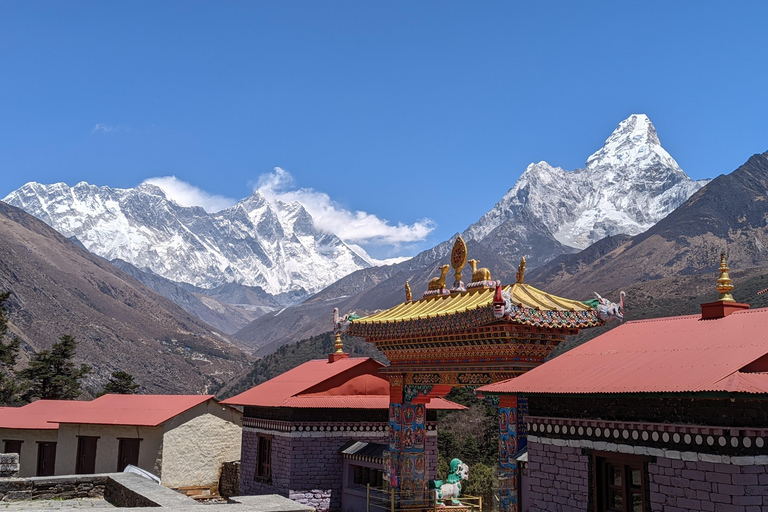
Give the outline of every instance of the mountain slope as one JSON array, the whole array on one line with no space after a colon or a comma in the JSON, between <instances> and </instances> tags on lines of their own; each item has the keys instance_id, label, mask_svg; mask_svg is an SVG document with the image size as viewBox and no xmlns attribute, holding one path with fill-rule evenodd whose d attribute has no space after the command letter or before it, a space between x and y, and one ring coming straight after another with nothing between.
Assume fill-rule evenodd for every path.
<instances>
[{"instance_id":1,"label":"mountain slope","mask_svg":"<svg viewBox=\"0 0 768 512\"><path fill-rule=\"evenodd\" d=\"M93 366L95 370L84 385L92 392L100 390L113 370L130 372L142 386L142 392L159 393L203 393L219 386L247 367L247 357L224 336L102 259L82 249L42 222L19 209L0 202L0 289L13 292L8 304L11 330L23 340L26 352L47 349L63 334L72 334L78 341L77 360Z\"/></svg>"},{"instance_id":2,"label":"mountain slope","mask_svg":"<svg viewBox=\"0 0 768 512\"><path fill-rule=\"evenodd\" d=\"M529 281L555 293L566 294L583 294L602 289L617 289L634 283L673 276L715 271L719 264L719 253L726 252L730 267L737 269L745 269L768 264L768 152L752 156L748 161L730 174L717 177L664 219L642 234L619 241L602 241L596 246L614 245L598 251L594 248L577 254L561 256L547 265L529 272Z\"/></svg>"},{"instance_id":3,"label":"mountain slope","mask_svg":"<svg viewBox=\"0 0 768 512\"><path fill-rule=\"evenodd\" d=\"M114 266L136 279L157 293L170 300L192 315L213 327L227 334L231 334L248 324L266 312L273 310L280 306L273 301L269 302L269 306L260 308L249 304L244 304L239 306L221 302L202 293L202 289L191 288L199 293L195 293L176 283L150 272L140 270L129 263L118 259L110 262Z\"/></svg>"},{"instance_id":4,"label":"mountain slope","mask_svg":"<svg viewBox=\"0 0 768 512\"><path fill-rule=\"evenodd\" d=\"M319 290L345 275L371 265L336 236L315 229L310 215L300 203L270 202L258 190L234 206L215 213L208 213L200 207L184 207L168 199L162 189L148 183L133 189L116 189L95 186L82 182L71 188L62 183L47 185L29 183L8 195L4 200L42 220L67 237L75 237L90 251L109 260L119 259L172 281L208 288L234 282L259 287L273 295L289 292L300 292L303 296Z\"/></svg>"}]
</instances>

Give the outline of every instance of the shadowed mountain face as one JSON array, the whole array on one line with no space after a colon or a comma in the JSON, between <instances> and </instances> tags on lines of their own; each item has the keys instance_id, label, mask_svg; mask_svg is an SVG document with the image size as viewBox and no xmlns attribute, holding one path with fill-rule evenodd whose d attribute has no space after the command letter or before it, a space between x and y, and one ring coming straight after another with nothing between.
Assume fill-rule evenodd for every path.
<instances>
[{"instance_id":1,"label":"shadowed mountain face","mask_svg":"<svg viewBox=\"0 0 768 512\"><path fill-rule=\"evenodd\" d=\"M247 367L247 359L231 339L194 317L102 259L82 249L42 222L19 209L0 202L0 289L13 292L8 303L11 330L23 340L26 352L47 349L63 334L72 334L78 342L76 360L93 366L95 370L85 383L86 390L97 392L113 371L122 370L132 374L145 393L202 393L217 388Z\"/></svg>"},{"instance_id":2,"label":"shadowed mountain face","mask_svg":"<svg viewBox=\"0 0 768 512\"><path fill-rule=\"evenodd\" d=\"M640 282L673 276L715 271L719 265L719 254L725 251L730 268L745 269L768 264L768 152L752 156L744 165L728 175L721 175L696 193L672 213L645 232L634 237L616 237L602 240L580 253L561 256L549 263L529 273L529 282L555 293L570 295L585 295L602 290L614 290Z\"/></svg>"}]
</instances>

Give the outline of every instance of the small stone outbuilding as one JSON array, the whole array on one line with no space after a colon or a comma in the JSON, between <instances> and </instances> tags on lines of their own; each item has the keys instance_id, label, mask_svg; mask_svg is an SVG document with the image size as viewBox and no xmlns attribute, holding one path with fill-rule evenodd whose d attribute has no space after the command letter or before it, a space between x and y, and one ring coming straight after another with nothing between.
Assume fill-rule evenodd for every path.
<instances>
[{"instance_id":1,"label":"small stone outbuilding","mask_svg":"<svg viewBox=\"0 0 768 512\"><path fill-rule=\"evenodd\" d=\"M25 428L5 428L0 431L5 442L22 441L20 450L21 466L20 476L31 476L109 473L122 470L130 463L160 477L164 486L175 488L191 486L217 487L222 462L237 459L240 453L242 415L237 409L221 404L211 395L105 395L89 402L41 400L11 411L4 411L0 426L12 426L14 421Z\"/></svg>"}]
</instances>

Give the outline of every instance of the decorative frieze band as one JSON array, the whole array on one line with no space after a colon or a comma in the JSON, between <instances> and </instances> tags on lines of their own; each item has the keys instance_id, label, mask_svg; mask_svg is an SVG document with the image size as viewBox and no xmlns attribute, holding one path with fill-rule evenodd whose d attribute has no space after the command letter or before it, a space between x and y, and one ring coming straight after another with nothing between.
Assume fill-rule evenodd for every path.
<instances>
[{"instance_id":1,"label":"decorative frieze band","mask_svg":"<svg viewBox=\"0 0 768 512\"><path fill-rule=\"evenodd\" d=\"M382 422L330 422L302 423L243 417L242 424L244 430L253 430L264 433L274 433L287 435L320 437L327 436L357 434L361 435L382 433L382 435L388 432L389 424ZM437 426L436 422L427 422L426 427L427 431L436 431Z\"/></svg>"},{"instance_id":2,"label":"decorative frieze band","mask_svg":"<svg viewBox=\"0 0 768 512\"><path fill-rule=\"evenodd\" d=\"M669 424L634 422L607 421L601 420L540 417L529 416L526 418L529 437L572 440L576 439L594 442L621 444L632 446L643 446L676 451L691 451L704 453L741 456L765 454L764 449L768 443L768 428L739 428L684 424Z\"/></svg>"}]
</instances>

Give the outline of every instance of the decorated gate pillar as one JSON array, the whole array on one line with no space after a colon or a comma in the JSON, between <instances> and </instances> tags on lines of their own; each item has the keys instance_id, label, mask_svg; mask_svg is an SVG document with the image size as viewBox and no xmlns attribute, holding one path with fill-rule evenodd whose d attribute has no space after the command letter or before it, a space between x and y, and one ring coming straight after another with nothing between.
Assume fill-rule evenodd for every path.
<instances>
[{"instance_id":1,"label":"decorated gate pillar","mask_svg":"<svg viewBox=\"0 0 768 512\"><path fill-rule=\"evenodd\" d=\"M527 413L527 398L510 395L501 395L499 399L499 471L498 476L500 508L501 512L519 512L519 493L520 485L518 468L516 456L527 444L525 426L525 417Z\"/></svg>"},{"instance_id":2,"label":"decorated gate pillar","mask_svg":"<svg viewBox=\"0 0 768 512\"><path fill-rule=\"evenodd\" d=\"M426 441L426 409L424 403L414 403L414 397L405 389L403 374L389 374L388 378L390 382L389 433L389 457L387 463L387 470L390 485L400 491L404 499L415 498L421 498L423 492L426 488L427 461L425 453Z\"/></svg>"}]
</instances>

